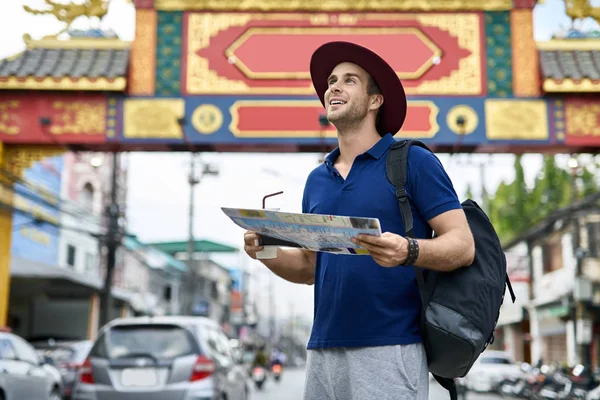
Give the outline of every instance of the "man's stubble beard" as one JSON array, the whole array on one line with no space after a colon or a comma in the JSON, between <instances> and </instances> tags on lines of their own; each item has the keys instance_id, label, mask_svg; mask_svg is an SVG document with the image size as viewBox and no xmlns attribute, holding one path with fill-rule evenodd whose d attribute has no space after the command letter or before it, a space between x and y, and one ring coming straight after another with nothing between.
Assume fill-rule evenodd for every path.
<instances>
[{"instance_id":1,"label":"man's stubble beard","mask_svg":"<svg viewBox=\"0 0 600 400\"><path fill-rule=\"evenodd\" d=\"M330 123L334 125L338 131L342 133L356 127L361 125L362 122L366 117L368 113L367 100L363 104L359 104L355 103L341 113L334 114L330 116L328 112L327 117Z\"/></svg>"}]
</instances>

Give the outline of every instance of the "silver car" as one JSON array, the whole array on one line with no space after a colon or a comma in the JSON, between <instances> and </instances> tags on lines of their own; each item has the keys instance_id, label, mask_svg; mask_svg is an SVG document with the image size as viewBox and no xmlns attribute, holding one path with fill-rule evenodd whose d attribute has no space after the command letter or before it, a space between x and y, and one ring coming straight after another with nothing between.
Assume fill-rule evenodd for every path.
<instances>
[{"instance_id":1,"label":"silver car","mask_svg":"<svg viewBox=\"0 0 600 400\"><path fill-rule=\"evenodd\" d=\"M60 375L54 367L45 363L38 355L32 345L27 342L19 336L9 333L0 332L0 400L60 400L62 396L62 384Z\"/></svg>"},{"instance_id":2,"label":"silver car","mask_svg":"<svg viewBox=\"0 0 600 400\"><path fill-rule=\"evenodd\" d=\"M78 400L247 400L248 388L244 371L238 361L233 358L228 339L215 321L201 317L144 317L117 319L102 328L94 345L79 371L72 398Z\"/></svg>"}]
</instances>

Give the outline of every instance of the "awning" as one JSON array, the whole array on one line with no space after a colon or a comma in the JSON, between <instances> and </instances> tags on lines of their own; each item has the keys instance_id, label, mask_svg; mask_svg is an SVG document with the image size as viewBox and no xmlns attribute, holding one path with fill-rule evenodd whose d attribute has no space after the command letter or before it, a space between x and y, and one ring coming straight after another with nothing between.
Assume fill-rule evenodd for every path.
<instances>
[{"instance_id":1,"label":"awning","mask_svg":"<svg viewBox=\"0 0 600 400\"><path fill-rule=\"evenodd\" d=\"M11 260L11 278L24 279L33 279L60 282L78 286L95 291L100 291L103 287L103 281L98 278L82 275L72 270L65 268L20 258L14 256ZM126 290L115 287L112 290L113 298L130 303L131 301L131 294Z\"/></svg>"}]
</instances>

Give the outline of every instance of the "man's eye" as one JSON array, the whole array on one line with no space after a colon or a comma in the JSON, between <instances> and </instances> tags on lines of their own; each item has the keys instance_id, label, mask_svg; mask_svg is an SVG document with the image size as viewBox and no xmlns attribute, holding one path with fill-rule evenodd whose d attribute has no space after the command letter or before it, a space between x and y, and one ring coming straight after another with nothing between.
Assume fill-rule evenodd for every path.
<instances>
[{"instance_id":1,"label":"man's eye","mask_svg":"<svg viewBox=\"0 0 600 400\"><path fill-rule=\"evenodd\" d=\"M346 80L348 81L346 82L350 83L354 83L356 81L352 78L350 78Z\"/></svg>"}]
</instances>

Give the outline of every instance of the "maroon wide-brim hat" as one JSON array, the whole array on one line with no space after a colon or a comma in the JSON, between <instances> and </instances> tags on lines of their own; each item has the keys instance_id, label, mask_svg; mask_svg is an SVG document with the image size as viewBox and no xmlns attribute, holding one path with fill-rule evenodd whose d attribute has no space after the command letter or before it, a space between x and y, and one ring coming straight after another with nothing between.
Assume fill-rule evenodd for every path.
<instances>
[{"instance_id":1,"label":"maroon wide-brim hat","mask_svg":"<svg viewBox=\"0 0 600 400\"><path fill-rule=\"evenodd\" d=\"M325 107L324 98L325 93L328 88L328 78L334 68L340 63L349 62L359 66L369 73L379 87L384 98L379 115L378 131L382 136L388 133L396 134L401 128L406 117L407 103L404 89L396 73L387 62L374 52L364 47L349 42L337 41L324 44L313 53L310 62L310 71L312 82L321 102Z\"/></svg>"}]
</instances>

